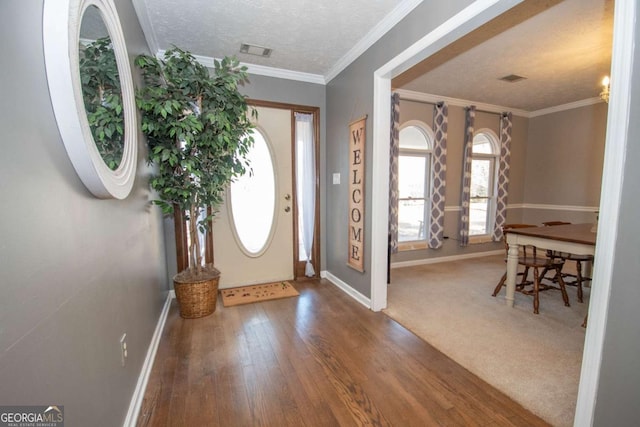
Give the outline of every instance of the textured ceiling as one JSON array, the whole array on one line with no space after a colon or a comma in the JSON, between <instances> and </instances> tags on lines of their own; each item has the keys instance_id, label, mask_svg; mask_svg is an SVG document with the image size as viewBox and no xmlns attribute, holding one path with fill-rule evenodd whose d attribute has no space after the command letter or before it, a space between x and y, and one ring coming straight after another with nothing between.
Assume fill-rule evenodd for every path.
<instances>
[{"instance_id":1,"label":"textured ceiling","mask_svg":"<svg viewBox=\"0 0 640 427\"><path fill-rule=\"evenodd\" d=\"M437 53L395 79L392 86L413 91L530 111L534 111L596 97L601 89L600 80L609 73L611 56L613 0L527 0L506 13ZM320 82L330 79L338 64L345 64L359 45L383 34L390 22L411 10L420 0L181 0L133 0L151 50L163 50L175 45L202 57L217 58L233 54L246 64L318 76ZM274 49L270 58L239 53L241 42ZM510 74L518 74L528 78L518 83L506 83L497 79Z\"/></svg>"},{"instance_id":2,"label":"textured ceiling","mask_svg":"<svg viewBox=\"0 0 640 427\"><path fill-rule=\"evenodd\" d=\"M137 0L136 10L141 14L141 9L145 10L154 35L156 48L162 50L174 45L200 56L221 58L226 55L236 55L242 62L312 74L326 75L332 67L374 27L396 8L406 4L406 0L183 0ZM241 43L253 44L273 49L270 59L239 52Z\"/></svg>"},{"instance_id":3,"label":"textured ceiling","mask_svg":"<svg viewBox=\"0 0 640 427\"><path fill-rule=\"evenodd\" d=\"M613 0L557 0L553 1L529 1L522 4L424 61L394 80L394 87L425 93L480 102L531 111L535 111L596 97L602 89L601 80L610 70L613 23ZM515 83L504 82L498 79L511 74L519 75L527 78Z\"/></svg>"}]
</instances>

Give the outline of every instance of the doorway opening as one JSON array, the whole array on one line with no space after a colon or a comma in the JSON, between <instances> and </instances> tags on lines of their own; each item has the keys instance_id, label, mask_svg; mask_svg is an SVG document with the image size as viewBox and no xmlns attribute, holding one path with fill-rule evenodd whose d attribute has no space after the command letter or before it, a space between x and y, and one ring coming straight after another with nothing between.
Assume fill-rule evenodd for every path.
<instances>
[{"instance_id":1,"label":"doorway opening","mask_svg":"<svg viewBox=\"0 0 640 427\"><path fill-rule=\"evenodd\" d=\"M587 331L576 412L575 425L591 425L593 421L608 307L621 196L624 159L627 147L627 136L633 62L636 9L634 0L617 0L615 9L614 38L611 74L611 80L616 82L615 90L610 99L603 176L603 181L600 204L600 214L598 242L595 249L599 267L594 271L594 283L600 283L594 289L589 314L590 326ZM371 255L373 259L382 259L386 256L388 217L388 166L391 80L423 59L434 54L463 35L499 16L514 6L514 1L499 0L492 2L475 2L374 72L374 152L373 159L372 236ZM371 282L371 309L377 311L386 307L386 265L382 263L372 263Z\"/></svg>"},{"instance_id":2,"label":"doorway opening","mask_svg":"<svg viewBox=\"0 0 640 427\"><path fill-rule=\"evenodd\" d=\"M319 159L320 127L319 107L306 106L249 99L248 103L251 107L268 109L285 114L287 123L286 138L275 137L270 142L265 130L268 125L259 124L257 130L258 149L255 154L259 156L254 164L261 167L261 175L281 178L279 192L278 183L272 182L273 197L272 210L254 206L248 216L237 213L243 201L246 210L248 205L255 197L243 198L243 183L235 185L235 189L228 191L227 206L220 209L229 227L232 232L238 225L236 217L242 225L265 213L271 215L271 221L259 221L263 224L260 242L255 243L253 238L243 231L234 233L238 238L224 240L236 242L240 251L250 259L262 256L272 244L273 224L278 222L274 212L290 219L285 222L281 221L281 227L287 234L292 253L284 262L288 264L286 276L269 277L268 280L297 279L303 277L319 277L320 265L320 200ZM188 267L188 216L176 208L174 215L177 267L178 272ZM202 245L206 264L215 264L214 245L214 225L210 223ZM279 166L276 151L271 147L274 143L281 143L285 140L287 156L281 156ZM263 153L269 153L275 157L265 164ZM265 281L259 278L250 278L249 282L258 283ZM235 213L232 199L237 200ZM264 186L266 179L262 179L260 184ZM316 269L310 269L307 265L312 265Z\"/></svg>"}]
</instances>

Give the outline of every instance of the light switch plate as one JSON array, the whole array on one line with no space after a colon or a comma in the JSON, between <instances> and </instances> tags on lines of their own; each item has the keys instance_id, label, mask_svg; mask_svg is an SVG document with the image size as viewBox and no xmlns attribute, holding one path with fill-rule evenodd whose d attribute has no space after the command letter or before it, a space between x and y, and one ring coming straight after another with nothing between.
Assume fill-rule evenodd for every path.
<instances>
[{"instance_id":1,"label":"light switch plate","mask_svg":"<svg viewBox=\"0 0 640 427\"><path fill-rule=\"evenodd\" d=\"M333 184L336 185L340 184L340 173L333 173Z\"/></svg>"}]
</instances>

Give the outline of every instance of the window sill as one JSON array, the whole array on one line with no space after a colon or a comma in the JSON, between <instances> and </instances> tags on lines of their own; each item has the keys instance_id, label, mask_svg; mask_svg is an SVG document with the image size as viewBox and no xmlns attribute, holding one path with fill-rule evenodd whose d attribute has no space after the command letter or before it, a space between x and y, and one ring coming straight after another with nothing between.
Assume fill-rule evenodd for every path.
<instances>
[{"instance_id":1,"label":"window sill","mask_svg":"<svg viewBox=\"0 0 640 427\"><path fill-rule=\"evenodd\" d=\"M492 237L493 236L487 235L480 235L476 236L470 236L469 239L469 244L475 244L488 243L493 242Z\"/></svg>"},{"instance_id":2,"label":"window sill","mask_svg":"<svg viewBox=\"0 0 640 427\"><path fill-rule=\"evenodd\" d=\"M402 252L403 251L407 251L423 249L427 249L428 245L426 241L413 241L411 242L403 242L398 244L398 251Z\"/></svg>"}]
</instances>

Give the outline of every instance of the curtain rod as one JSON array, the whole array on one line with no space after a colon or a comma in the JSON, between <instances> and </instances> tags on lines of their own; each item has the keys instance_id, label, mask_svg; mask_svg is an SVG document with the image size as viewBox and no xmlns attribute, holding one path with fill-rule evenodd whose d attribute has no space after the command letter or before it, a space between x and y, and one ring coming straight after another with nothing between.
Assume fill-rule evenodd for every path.
<instances>
[{"instance_id":1,"label":"curtain rod","mask_svg":"<svg viewBox=\"0 0 640 427\"><path fill-rule=\"evenodd\" d=\"M425 104L432 105L436 106L436 102L432 102L428 101L411 99L400 96L400 100L408 101L413 102Z\"/></svg>"},{"instance_id":2,"label":"curtain rod","mask_svg":"<svg viewBox=\"0 0 640 427\"><path fill-rule=\"evenodd\" d=\"M499 115L497 116L501 116L505 113L501 112L498 112L485 110L477 109L476 107L476 113L480 112L481 113ZM466 109L468 107L462 107Z\"/></svg>"},{"instance_id":3,"label":"curtain rod","mask_svg":"<svg viewBox=\"0 0 640 427\"><path fill-rule=\"evenodd\" d=\"M431 105L435 106L437 102L426 101L422 100L418 100L407 98L400 96L400 100ZM499 116L503 116L504 112L498 112L478 109L476 108L475 112L479 112L487 114L494 114ZM442 101L440 102L444 102L446 101ZM461 108L465 108L467 107L463 107Z\"/></svg>"}]
</instances>

